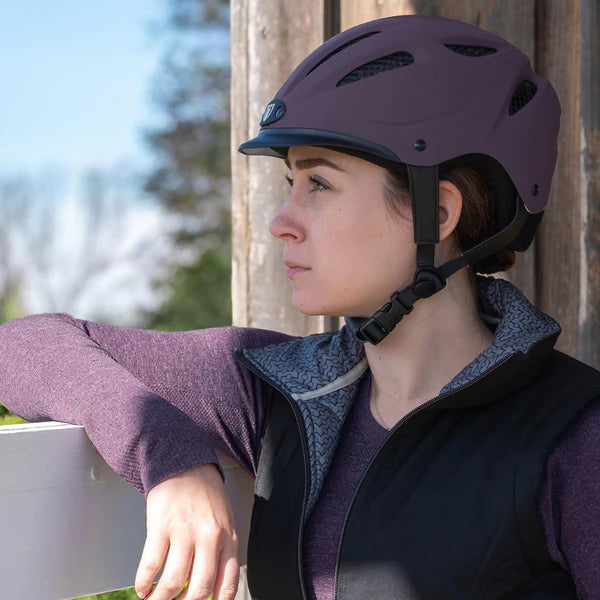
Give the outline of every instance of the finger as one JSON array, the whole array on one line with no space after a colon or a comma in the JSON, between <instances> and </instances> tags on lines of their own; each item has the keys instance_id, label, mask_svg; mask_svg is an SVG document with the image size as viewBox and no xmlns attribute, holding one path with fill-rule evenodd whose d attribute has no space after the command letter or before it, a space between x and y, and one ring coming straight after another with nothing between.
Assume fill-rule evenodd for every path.
<instances>
[{"instance_id":1,"label":"finger","mask_svg":"<svg viewBox=\"0 0 600 600\"><path fill-rule=\"evenodd\" d=\"M135 578L135 590L139 597L144 598L148 595L155 579L163 564L164 560L169 548L168 540L166 536L150 536L146 538L142 554Z\"/></svg>"},{"instance_id":2,"label":"finger","mask_svg":"<svg viewBox=\"0 0 600 600\"><path fill-rule=\"evenodd\" d=\"M215 595L213 600L233 600L237 592L239 581L239 564L237 554L237 548L230 547L224 550L221 556L220 566L215 584Z\"/></svg>"},{"instance_id":3,"label":"finger","mask_svg":"<svg viewBox=\"0 0 600 600\"><path fill-rule=\"evenodd\" d=\"M192 585L192 581L194 570L195 560L195 556L192 560L190 568L190 573L187 587L184 591L180 596L178 596L177 600L186 600L186 598L191 598L193 597L189 595L190 593L190 586Z\"/></svg>"},{"instance_id":4,"label":"finger","mask_svg":"<svg viewBox=\"0 0 600 600\"><path fill-rule=\"evenodd\" d=\"M183 543L173 540L166 558L165 566L162 574L156 586L148 598L148 600L172 600L184 586L188 578L193 556L193 546L187 543Z\"/></svg>"},{"instance_id":5,"label":"finger","mask_svg":"<svg viewBox=\"0 0 600 600\"><path fill-rule=\"evenodd\" d=\"M179 600L185 600L189 598L191 600L206 600L215 589L215 581L217 576L218 558L210 548L205 548L198 547L194 557L188 587L185 592Z\"/></svg>"}]
</instances>

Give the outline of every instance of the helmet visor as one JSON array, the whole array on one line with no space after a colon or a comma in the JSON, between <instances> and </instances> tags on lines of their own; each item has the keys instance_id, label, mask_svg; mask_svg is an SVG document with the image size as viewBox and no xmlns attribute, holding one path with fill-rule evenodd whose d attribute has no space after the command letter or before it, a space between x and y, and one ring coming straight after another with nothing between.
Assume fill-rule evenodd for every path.
<instances>
[{"instance_id":1,"label":"helmet visor","mask_svg":"<svg viewBox=\"0 0 600 600\"><path fill-rule=\"evenodd\" d=\"M357 155L373 162L398 164L400 162L397 156L387 148L371 142L343 134L321 130L300 128L273 128L271 129L262 129L257 136L241 144L238 149L242 153L249 155L263 155L283 158L287 157L287 149L291 146L320 146Z\"/></svg>"}]
</instances>

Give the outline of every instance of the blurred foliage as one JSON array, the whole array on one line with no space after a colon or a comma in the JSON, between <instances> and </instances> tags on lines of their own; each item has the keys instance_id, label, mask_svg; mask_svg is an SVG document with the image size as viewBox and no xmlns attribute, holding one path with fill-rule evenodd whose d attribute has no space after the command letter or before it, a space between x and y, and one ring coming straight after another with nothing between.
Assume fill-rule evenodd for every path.
<instances>
[{"instance_id":1,"label":"blurred foliage","mask_svg":"<svg viewBox=\"0 0 600 600\"><path fill-rule=\"evenodd\" d=\"M93 596L87 596L76 599L77 600L139 600L134 588L133 587L125 589L101 594ZM187 587L187 583L178 594L174 600L175 600L181 596ZM212 599L214 595L211 594L208 600Z\"/></svg>"},{"instance_id":2,"label":"blurred foliage","mask_svg":"<svg viewBox=\"0 0 600 600\"><path fill-rule=\"evenodd\" d=\"M0 405L0 426L6 425L23 424L28 423L25 420L15 415L9 411L4 407Z\"/></svg>"},{"instance_id":3,"label":"blurred foliage","mask_svg":"<svg viewBox=\"0 0 600 600\"><path fill-rule=\"evenodd\" d=\"M154 98L166 118L162 127L146 133L146 140L156 157L158 165L146 181L145 190L156 198L172 213L179 216L181 224L174 236L176 247L195 258L177 266L174 273L166 279L156 282L157 287L169 290L164 303L158 310L143 317L143 326L166 330L184 330L231 324L230 164L229 59L229 2L225 0L170 0L167 27L174 36L154 82Z\"/></svg>"},{"instance_id":4,"label":"blurred foliage","mask_svg":"<svg viewBox=\"0 0 600 600\"><path fill-rule=\"evenodd\" d=\"M20 300L18 286L15 284L10 284L0 295L0 324L19 317L23 315ZM0 404L0 425L4 425L24 422L23 420L15 416L6 408Z\"/></svg>"},{"instance_id":5,"label":"blurred foliage","mask_svg":"<svg viewBox=\"0 0 600 600\"><path fill-rule=\"evenodd\" d=\"M13 177L9 180L3 178L0 182L0 324L18 317L23 316L23 312L20 300L20 288L22 277L22 273L14 267L13 254L14 254L13 241L10 233L22 226L25 210L23 210L24 203L28 198L21 178L17 183Z\"/></svg>"},{"instance_id":6,"label":"blurred foliage","mask_svg":"<svg viewBox=\"0 0 600 600\"><path fill-rule=\"evenodd\" d=\"M0 324L22 316L24 313L21 304L18 285L15 283L10 283L3 291L0 295Z\"/></svg>"},{"instance_id":7,"label":"blurred foliage","mask_svg":"<svg viewBox=\"0 0 600 600\"><path fill-rule=\"evenodd\" d=\"M139 600L134 588L130 588L101 594L92 596L87 596L79 598L78 600Z\"/></svg>"},{"instance_id":8,"label":"blurred foliage","mask_svg":"<svg viewBox=\"0 0 600 600\"><path fill-rule=\"evenodd\" d=\"M147 318L146 327L166 331L178 331L218 326L226 326L231 324L231 298L229 282L231 275L231 255L229 243L222 246L204 251L196 262L190 266L178 268L168 283L170 292L167 300L159 310Z\"/></svg>"},{"instance_id":9,"label":"blurred foliage","mask_svg":"<svg viewBox=\"0 0 600 600\"><path fill-rule=\"evenodd\" d=\"M230 180L230 125L229 102L230 75L229 60L229 2L222 0L171 0L169 25L175 34L164 58L154 83L153 98L167 119L161 128L146 133L146 140L157 159L158 165L147 181L144 189L160 200L168 209L188 217L182 237L186 243L196 242L201 247L200 238L214 231L221 232L228 221Z\"/></svg>"}]
</instances>

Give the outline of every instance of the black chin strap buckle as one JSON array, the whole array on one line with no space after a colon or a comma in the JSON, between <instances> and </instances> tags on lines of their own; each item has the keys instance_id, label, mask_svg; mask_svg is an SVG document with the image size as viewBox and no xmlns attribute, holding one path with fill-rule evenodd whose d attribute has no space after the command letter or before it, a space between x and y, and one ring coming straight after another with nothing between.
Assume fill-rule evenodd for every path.
<instances>
[{"instance_id":1,"label":"black chin strap buckle","mask_svg":"<svg viewBox=\"0 0 600 600\"><path fill-rule=\"evenodd\" d=\"M404 302L400 299L401 292L397 292L392 295L390 302L387 303L363 324L356 330L356 335L359 340L375 345L382 341L392 330L399 321L406 315L410 313L413 309L412 303Z\"/></svg>"},{"instance_id":2,"label":"black chin strap buckle","mask_svg":"<svg viewBox=\"0 0 600 600\"><path fill-rule=\"evenodd\" d=\"M401 291L394 293L389 302L357 328L355 332L357 339L376 345L384 339L403 318L413 310L413 305L418 299L430 297L445 287L447 281L440 272L431 265L419 266L415 274L413 283Z\"/></svg>"}]
</instances>

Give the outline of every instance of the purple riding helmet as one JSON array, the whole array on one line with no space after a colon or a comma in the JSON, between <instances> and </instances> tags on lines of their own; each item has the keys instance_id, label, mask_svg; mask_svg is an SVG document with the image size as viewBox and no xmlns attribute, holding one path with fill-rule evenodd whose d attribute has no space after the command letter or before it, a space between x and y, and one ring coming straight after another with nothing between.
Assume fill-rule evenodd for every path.
<instances>
[{"instance_id":1,"label":"purple riding helmet","mask_svg":"<svg viewBox=\"0 0 600 600\"><path fill-rule=\"evenodd\" d=\"M449 275L506 247L522 252L530 245L546 205L556 158L560 111L559 100L549 81L534 72L527 56L504 39L466 23L439 17L397 16L364 23L336 35L312 52L292 73L263 112L258 135L238 147L242 153L268 155L285 158L289 147L298 145L319 146L349 153L386 167L408 172L418 262L412 284L393 294L389 302L368 319L346 318L360 340L378 344L410 310L418 299L428 297L444 288ZM434 267L435 244L439 241L438 206L438 180L445 170L460 165L472 165L483 175L495 197L497 233L442 266Z\"/></svg>"}]
</instances>

